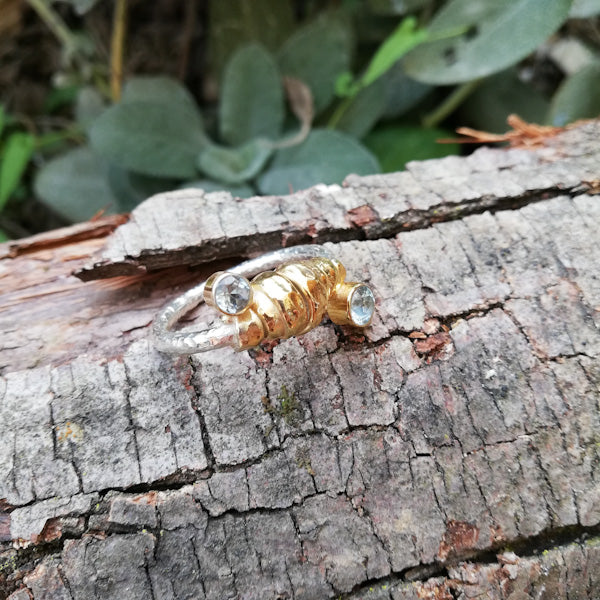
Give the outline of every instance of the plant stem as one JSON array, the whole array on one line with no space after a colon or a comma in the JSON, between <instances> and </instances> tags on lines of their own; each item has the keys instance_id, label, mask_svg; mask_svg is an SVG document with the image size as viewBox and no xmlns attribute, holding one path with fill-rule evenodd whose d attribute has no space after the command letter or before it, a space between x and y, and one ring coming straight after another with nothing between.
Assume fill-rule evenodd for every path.
<instances>
[{"instance_id":1,"label":"plant stem","mask_svg":"<svg viewBox=\"0 0 600 600\"><path fill-rule=\"evenodd\" d=\"M482 79L476 79L465 83L458 87L448 96L444 100L440 105L422 119L422 125L427 128L431 128L436 126L446 118L459 107L462 103L476 88L480 83Z\"/></svg>"},{"instance_id":2,"label":"plant stem","mask_svg":"<svg viewBox=\"0 0 600 600\"><path fill-rule=\"evenodd\" d=\"M328 123L327 126L328 129L335 129L341 119L350 106L354 99L355 95L346 97L342 100L335 110Z\"/></svg>"},{"instance_id":3,"label":"plant stem","mask_svg":"<svg viewBox=\"0 0 600 600\"><path fill-rule=\"evenodd\" d=\"M196 28L197 4L197 0L188 0L185 4L185 12L181 47L178 65L178 77L180 81L184 81L187 73L190 54L190 50Z\"/></svg>"},{"instance_id":4,"label":"plant stem","mask_svg":"<svg viewBox=\"0 0 600 600\"><path fill-rule=\"evenodd\" d=\"M36 140L36 149L39 150L65 140L70 140L81 143L86 139L83 132L78 126L73 126L73 127L65 129L61 131L48 133L37 137Z\"/></svg>"},{"instance_id":5,"label":"plant stem","mask_svg":"<svg viewBox=\"0 0 600 600\"><path fill-rule=\"evenodd\" d=\"M77 40L75 36L66 25L62 19L58 14L47 2L47 0L28 0L29 4L52 32L67 49L72 50L77 46Z\"/></svg>"},{"instance_id":6,"label":"plant stem","mask_svg":"<svg viewBox=\"0 0 600 600\"><path fill-rule=\"evenodd\" d=\"M113 26L111 42L110 61L110 87L112 100L116 102L120 99L121 93L123 70L124 44L126 29L127 0L116 0L113 18Z\"/></svg>"}]
</instances>

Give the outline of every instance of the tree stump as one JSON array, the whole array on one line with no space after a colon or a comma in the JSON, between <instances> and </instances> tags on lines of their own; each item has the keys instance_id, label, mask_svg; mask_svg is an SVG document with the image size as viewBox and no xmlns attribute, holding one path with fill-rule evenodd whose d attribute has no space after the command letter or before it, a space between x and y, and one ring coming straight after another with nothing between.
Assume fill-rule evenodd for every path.
<instances>
[{"instance_id":1,"label":"tree stump","mask_svg":"<svg viewBox=\"0 0 600 600\"><path fill-rule=\"evenodd\" d=\"M112 217L0 246L1 322L0 376L0 597L47 599L352 599L483 598L514 600L600 597L600 207L600 122L587 122L529 149L478 149L473 155L410 164L404 173L348 178L343 186L320 186L288 196L238 200L224 193L176 192L150 198L125 219ZM149 338L149 326L159 306L214 271L254 253L305 242L324 243L345 264L352 279L370 282L378 300L374 324L363 333L326 322L302 337L239 353L226 349L187 358L156 353Z\"/></svg>"}]
</instances>

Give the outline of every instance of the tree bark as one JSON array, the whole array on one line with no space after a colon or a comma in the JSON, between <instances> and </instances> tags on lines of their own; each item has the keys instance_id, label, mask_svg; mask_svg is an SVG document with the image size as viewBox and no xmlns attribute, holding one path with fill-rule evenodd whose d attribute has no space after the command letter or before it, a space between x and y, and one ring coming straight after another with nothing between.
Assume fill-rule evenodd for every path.
<instances>
[{"instance_id":1,"label":"tree bark","mask_svg":"<svg viewBox=\"0 0 600 600\"><path fill-rule=\"evenodd\" d=\"M568 130L535 149L479 150L472 155L410 164L404 173L348 178L343 186L320 186L288 196L234 200L224 193L176 192L148 199L123 224L114 218L0 246L0 431L0 598L34 599L325 599L489 598L506 600L600 598L600 201L600 121ZM344 263L352 279L369 281L378 299L374 324L363 333L327 322L303 336L238 354L226 349L187 358L160 354L153 349L148 328L159 306L211 273L256 252L308 241L323 243Z\"/></svg>"}]
</instances>

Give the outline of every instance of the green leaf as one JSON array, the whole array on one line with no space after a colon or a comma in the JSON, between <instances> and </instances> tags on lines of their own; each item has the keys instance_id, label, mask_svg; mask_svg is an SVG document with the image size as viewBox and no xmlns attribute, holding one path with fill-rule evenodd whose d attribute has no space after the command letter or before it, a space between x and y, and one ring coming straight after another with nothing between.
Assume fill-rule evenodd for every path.
<instances>
[{"instance_id":1,"label":"green leaf","mask_svg":"<svg viewBox=\"0 0 600 600\"><path fill-rule=\"evenodd\" d=\"M196 158L207 143L199 114L191 109L184 103L175 106L161 103L141 102L127 102L111 106L94 122L90 130L90 138L93 149L110 162L132 171L150 176L180 179L189 179L196 175Z\"/></svg>"},{"instance_id":2,"label":"green leaf","mask_svg":"<svg viewBox=\"0 0 600 600\"><path fill-rule=\"evenodd\" d=\"M516 114L529 122L540 123L544 121L549 107L549 103L544 96L531 86L521 81L516 68L511 68L485 79L466 100L461 107L461 116L470 126L487 131L498 133L506 132L508 128L507 119L510 114Z\"/></svg>"},{"instance_id":3,"label":"green leaf","mask_svg":"<svg viewBox=\"0 0 600 600\"><path fill-rule=\"evenodd\" d=\"M208 57L214 73L220 76L224 67L237 49L242 46L251 42L258 42L271 51L276 51L280 46L290 35L295 25L294 8L292 0L211 0L208 8L209 22L207 30L208 36Z\"/></svg>"},{"instance_id":4,"label":"green leaf","mask_svg":"<svg viewBox=\"0 0 600 600\"><path fill-rule=\"evenodd\" d=\"M77 122L84 130L88 130L96 119L105 110L106 106L105 100L102 96L95 88L88 86L80 89L77 99L75 109L75 117Z\"/></svg>"},{"instance_id":5,"label":"green leaf","mask_svg":"<svg viewBox=\"0 0 600 600\"><path fill-rule=\"evenodd\" d=\"M361 78L361 84L366 87L382 76L403 56L408 52L426 40L428 34L426 30L417 28L417 20L413 17L407 17L400 24L382 44L377 51L371 60L364 75Z\"/></svg>"},{"instance_id":6,"label":"green leaf","mask_svg":"<svg viewBox=\"0 0 600 600\"><path fill-rule=\"evenodd\" d=\"M335 95L341 98L353 96L359 92L361 88L359 82L355 81L353 74L350 72L344 72L337 76L335 83Z\"/></svg>"},{"instance_id":7,"label":"green leaf","mask_svg":"<svg viewBox=\"0 0 600 600\"><path fill-rule=\"evenodd\" d=\"M222 139L232 145L239 145L258 137L274 139L280 135L284 117L284 97L281 76L274 58L263 48L255 43L239 49L225 68L220 106L220 130Z\"/></svg>"},{"instance_id":8,"label":"green leaf","mask_svg":"<svg viewBox=\"0 0 600 600\"><path fill-rule=\"evenodd\" d=\"M600 62L595 62L583 68L566 79L558 89L552 100L548 120L551 125L562 126L579 119L593 118L600 115Z\"/></svg>"},{"instance_id":9,"label":"green leaf","mask_svg":"<svg viewBox=\"0 0 600 600\"><path fill-rule=\"evenodd\" d=\"M404 62L406 72L412 77L422 82L445 85L464 82L486 76L504 69L524 58L560 27L567 17L571 0L543 0L543 10L538 0L451 0L435 16L428 27L430 39L442 38L419 46L407 55ZM450 37L453 31L462 34Z\"/></svg>"},{"instance_id":10,"label":"green leaf","mask_svg":"<svg viewBox=\"0 0 600 600\"><path fill-rule=\"evenodd\" d=\"M8 237L4 231L0 229L0 243L4 242L9 241L10 238Z\"/></svg>"},{"instance_id":11,"label":"green leaf","mask_svg":"<svg viewBox=\"0 0 600 600\"><path fill-rule=\"evenodd\" d=\"M401 62L397 62L382 78L386 85L386 108L383 116L386 118L395 118L405 113L414 107L433 89L432 86L416 81L405 74Z\"/></svg>"},{"instance_id":12,"label":"green leaf","mask_svg":"<svg viewBox=\"0 0 600 600\"><path fill-rule=\"evenodd\" d=\"M228 191L234 198L248 198L256 195L256 191L249 185L229 185L206 179L201 180L191 181L180 185L178 189L201 189L205 192L208 193L216 191Z\"/></svg>"},{"instance_id":13,"label":"green leaf","mask_svg":"<svg viewBox=\"0 0 600 600\"><path fill-rule=\"evenodd\" d=\"M156 194L174 189L177 184L173 180L151 177L131 172L114 165L109 165L107 171L107 179L111 190L118 202L118 210L129 212L142 201Z\"/></svg>"},{"instance_id":14,"label":"green leaf","mask_svg":"<svg viewBox=\"0 0 600 600\"><path fill-rule=\"evenodd\" d=\"M93 153L90 148L82 147L71 151L49 162L38 172L35 182L35 190L37 195L58 214L72 222L82 221L90 218L100 210L105 209L109 212L117 212L119 207L116 199L110 188L106 176L106 163Z\"/></svg>"},{"instance_id":15,"label":"green leaf","mask_svg":"<svg viewBox=\"0 0 600 600\"><path fill-rule=\"evenodd\" d=\"M365 138L364 143L379 159L383 172L393 172L403 170L407 162L414 160L423 160L433 158L437 158L461 153L459 144L443 144L437 143L437 139L452 137L453 133L439 129L429 129L409 126L393 125L388 125L376 129Z\"/></svg>"},{"instance_id":16,"label":"green leaf","mask_svg":"<svg viewBox=\"0 0 600 600\"><path fill-rule=\"evenodd\" d=\"M315 110L317 114L329 105L334 96L336 81L339 75L349 71L350 67L351 43L351 37L348 28L340 21L331 17L322 18L302 28L289 38L278 53L278 61L283 74L300 79L309 86L313 95Z\"/></svg>"},{"instance_id":17,"label":"green leaf","mask_svg":"<svg viewBox=\"0 0 600 600\"><path fill-rule=\"evenodd\" d=\"M211 146L201 152L198 158L198 168L205 174L215 180L230 184L239 184L251 179L260 172L272 154L273 150L271 145L266 143L262 140L254 140L240 147L232 149L215 146Z\"/></svg>"},{"instance_id":18,"label":"green leaf","mask_svg":"<svg viewBox=\"0 0 600 600\"><path fill-rule=\"evenodd\" d=\"M44 101L44 112L49 113L55 112L67 105L71 105L76 99L80 89L79 85L72 84L52 89Z\"/></svg>"},{"instance_id":19,"label":"green leaf","mask_svg":"<svg viewBox=\"0 0 600 600\"><path fill-rule=\"evenodd\" d=\"M4 145L0 157L0 211L4 206L18 186L23 174L32 155L35 145L35 140L33 136L27 133L21 132L15 132L9 136Z\"/></svg>"},{"instance_id":20,"label":"green leaf","mask_svg":"<svg viewBox=\"0 0 600 600\"><path fill-rule=\"evenodd\" d=\"M149 102L155 104L165 104L171 107L185 106L191 111L199 114L199 110L196 101L188 89L176 80L165 76L137 76L129 79L124 85L121 99L121 103L126 103Z\"/></svg>"},{"instance_id":21,"label":"green leaf","mask_svg":"<svg viewBox=\"0 0 600 600\"><path fill-rule=\"evenodd\" d=\"M379 172L379 165L375 157L363 146L353 138L340 132L328 130L313 130L303 144L278 151L268 171L261 176L258 181L259 190L264 194L279 195L306 188L319 183L341 183L348 174L353 173L361 175Z\"/></svg>"},{"instance_id":22,"label":"green leaf","mask_svg":"<svg viewBox=\"0 0 600 600\"><path fill-rule=\"evenodd\" d=\"M4 107L0 103L0 138L2 134L6 123L6 115Z\"/></svg>"},{"instance_id":23,"label":"green leaf","mask_svg":"<svg viewBox=\"0 0 600 600\"><path fill-rule=\"evenodd\" d=\"M354 97L342 116L336 124L335 129L345 132L357 138L361 138L368 133L383 113L386 107L386 86L383 79L379 79L362 90Z\"/></svg>"},{"instance_id":24,"label":"green leaf","mask_svg":"<svg viewBox=\"0 0 600 600\"><path fill-rule=\"evenodd\" d=\"M600 0L574 0L569 14L569 18L588 18L600 15Z\"/></svg>"}]
</instances>

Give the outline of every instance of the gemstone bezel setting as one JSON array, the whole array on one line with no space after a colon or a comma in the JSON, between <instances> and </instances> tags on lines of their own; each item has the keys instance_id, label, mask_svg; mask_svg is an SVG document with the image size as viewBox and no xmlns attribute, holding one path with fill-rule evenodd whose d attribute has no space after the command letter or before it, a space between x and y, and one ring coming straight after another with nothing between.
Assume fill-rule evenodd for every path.
<instances>
[{"instance_id":1,"label":"gemstone bezel setting","mask_svg":"<svg viewBox=\"0 0 600 600\"><path fill-rule=\"evenodd\" d=\"M352 324L358 327L365 327L369 325L373 317L375 309L375 297L370 287L365 284L359 284L353 288L348 298L348 317Z\"/></svg>"},{"instance_id":2,"label":"gemstone bezel setting","mask_svg":"<svg viewBox=\"0 0 600 600\"><path fill-rule=\"evenodd\" d=\"M231 316L238 315L245 311L252 301L252 289L249 281L245 277L229 272L223 272L218 274L212 282L210 293L212 297L212 303L221 313Z\"/></svg>"}]
</instances>

